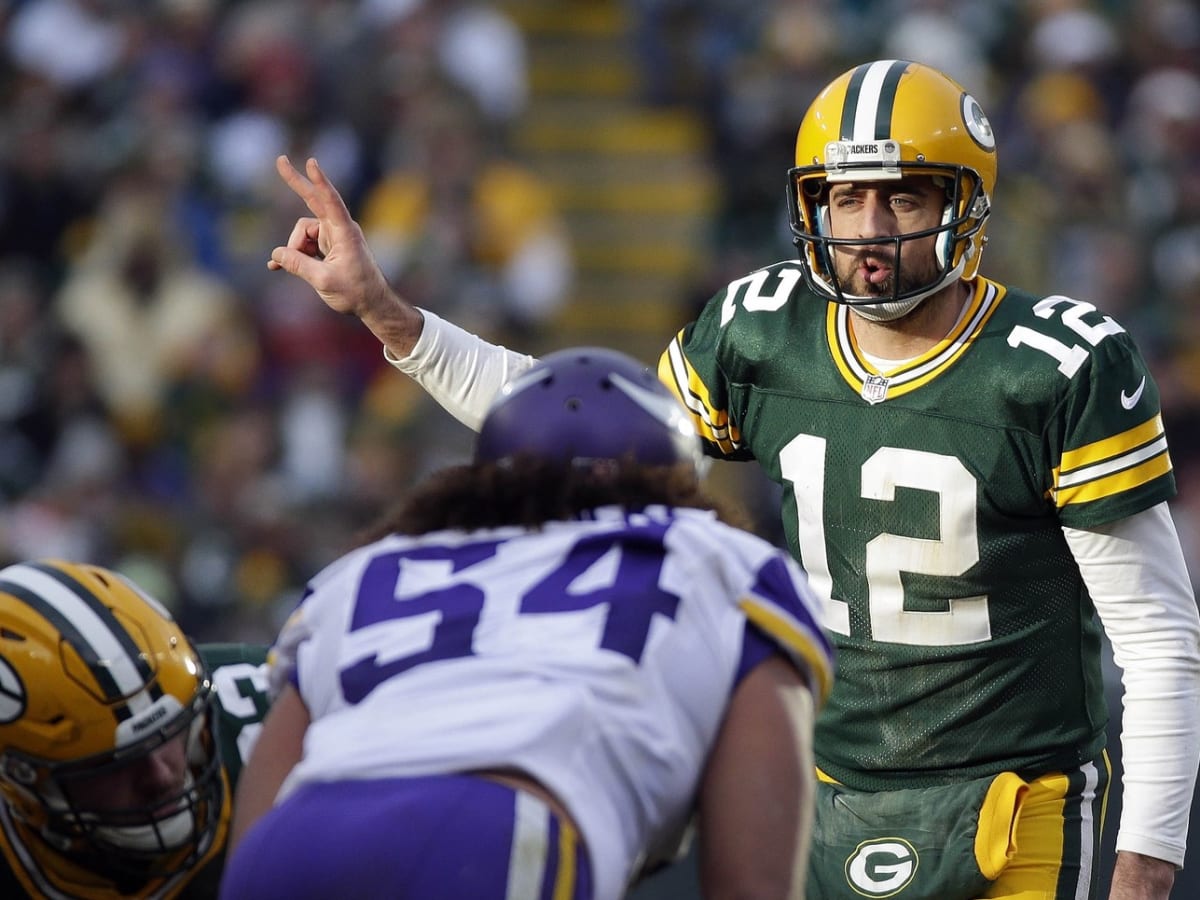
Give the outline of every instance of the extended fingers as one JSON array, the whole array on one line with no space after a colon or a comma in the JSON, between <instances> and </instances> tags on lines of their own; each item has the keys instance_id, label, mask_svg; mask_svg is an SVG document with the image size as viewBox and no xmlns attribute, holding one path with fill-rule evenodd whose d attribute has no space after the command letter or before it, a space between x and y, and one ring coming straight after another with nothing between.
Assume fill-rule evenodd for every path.
<instances>
[{"instance_id":1,"label":"extended fingers","mask_svg":"<svg viewBox=\"0 0 1200 900\"><path fill-rule=\"evenodd\" d=\"M276 169L282 180L311 208L311 201L315 198L313 185L294 167L286 155L280 154L276 159Z\"/></svg>"},{"instance_id":2,"label":"extended fingers","mask_svg":"<svg viewBox=\"0 0 1200 900\"><path fill-rule=\"evenodd\" d=\"M307 161L304 175L296 169L285 154L276 158L276 168L281 178L305 203L313 214L320 219L327 221L335 227L342 227L350 224L352 220L348 210L338 191L328 179L315 159L310 157Z\"/></svg>"},{"instance_id":3,"label":"extended fingers","mask_svg":"<svg viewBox=\"0 0 1200 900\"><path fill-rule=\"evenodd\" d=\"M320 197L325 208L324 214L319 214L323 218L329 218L335 226L349 226L353 221L350 213L338 191L328 179L315 158L310 157L306 164L306 171L314 189Z\"/></svg>"}]
</instances>

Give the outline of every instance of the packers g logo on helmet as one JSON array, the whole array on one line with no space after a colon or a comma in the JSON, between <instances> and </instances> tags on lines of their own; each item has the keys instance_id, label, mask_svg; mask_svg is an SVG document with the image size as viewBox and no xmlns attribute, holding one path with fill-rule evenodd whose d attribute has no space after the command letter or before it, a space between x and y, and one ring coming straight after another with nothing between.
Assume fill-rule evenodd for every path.
<instances>
[{"instance_id":1,"label":"packers g logo on helmet","mask_svg":"<svg viewBox=\"0 0 1200 900\"><path fill-rule=\"evenodd\" d=\"M990 123L977 100L965 92L962 96L962 110L963 118L968 133L983 150L990 152L995 150L995 138Z\"/></svg>"},{"instance_id":2,"label":"packers g logo on helmet","mask_svg":"<svg viewBox=\"0 0 1200 900\"><path fill-rule=\"evenodd\" d=\"M798 130L794 167L789 171L788 202L791 227L806 280L813 291L835 302L862 307L890 304L902 314L926 297L958 279L973 279L978 271L997 168L995 135L979 103L954 80L928 66L904 60L881 60L854 67L824 88L809 108ZM897 180L909 176L932 176L946 191L946 201L941 223L933 229L892 238L898 256L906 241L934 236L938 273L931 282L901 291L898 278L896 292L890 297L858 297L843 290L832 263L833 248L878 245L878 240L831 237L828 233L828 185L835 183Z\"/></svg>"}]
</instances>

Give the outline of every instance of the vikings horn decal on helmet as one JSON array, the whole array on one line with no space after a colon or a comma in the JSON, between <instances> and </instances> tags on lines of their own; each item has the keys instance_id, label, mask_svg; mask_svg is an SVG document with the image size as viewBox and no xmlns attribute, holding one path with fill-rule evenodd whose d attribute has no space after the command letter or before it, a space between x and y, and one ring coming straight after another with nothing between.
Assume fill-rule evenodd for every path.
<instances>
[{"instance_id":1,"label":"vikings horn decal on helmet","mask_svg":"<svg viewBox=\"0 0 1200 900\"><path fill-rule=\"evenodd\" d=\"M589 462L597 460L622 460L651 465L687 464L698 468L700 461L700 442L678 401L648 368L625 354L599 347L583 347L553 352L503 387L487 413L479 433L475 456L477 462L495 461L523 454L564 462Z\"/></svg>"},{"instance_id":2,"label":"vikings horn decal on helmet","mask_svg":"<svg viewBox=\"0 0 1200 900\"><path fill-rule=\"evenodd\" d=\"M807 282L815 292L833 301L853 305L869 317L885 320L899 317L914 308L921 300L957 279L972 279L977 274L997 168L995 138L980 104L952 79L927 66L903 60L881 60L854 67L831 82L814 100L800 125L796 145L796 167L789 171L788 202L791 226ZM942 221L936 228L885 239L830 238L827 227L829 184L840 182L888 181L916 175L933 176L947 191ZM935 249L939 269L932 282L902 286L898 277L891 295L864 297L845 292L832 264L833 248L891 244L898 270L908 242L937 235Z\"/></svg>"},{"instance_id":3,"label":"vikings horn decal on helmet","mask_svg":"<svg viewBox=\"0 0 1200 900\"><path fill-rule=\"evenodd\" d=\"M103 871L126 871L146 876L184 867L210 847L220 820L224 786L210 723L212 690L201 658L165 609L120 576L99 567L58 561L38 561L12 565L0 570L0 795L31 843L43 842L54 852L69 852ZM177 790L152 801L114 809L81 799L175 739L183 743L188 767Z\"/></svg>"}]
</instances>

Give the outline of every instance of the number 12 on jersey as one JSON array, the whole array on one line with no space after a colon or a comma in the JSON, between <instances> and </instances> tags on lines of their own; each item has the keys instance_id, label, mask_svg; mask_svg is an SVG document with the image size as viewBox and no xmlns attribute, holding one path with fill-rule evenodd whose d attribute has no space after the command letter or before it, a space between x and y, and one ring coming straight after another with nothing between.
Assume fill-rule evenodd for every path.
<instances>
[{"instance_id":1,"label":"number 12 on jersey","mask_svg":"<svg viewBox=\"0 0 1200 900\"><path fill-rule=\"evenodd\" d=\"M905 609L902 571L937 576L961 576L980 560L976 521L976 479L956 457L909 449L882 446L867 459L860 471L861 498L895 503L897 486L928 491L938 495L937 540L882 533L867 541L864 556L872 640L924 646L944 646L983 642L991 638L987 596L951 599L944 611L917 611ZM838 598L829 565L825 523L826 438L800 433L787 444L780 455L781 474L792 486L797 512L797 538L811 586L826 604L824 625L833 632L851 635L849 603Z\"/></svg>"}]
</instances>

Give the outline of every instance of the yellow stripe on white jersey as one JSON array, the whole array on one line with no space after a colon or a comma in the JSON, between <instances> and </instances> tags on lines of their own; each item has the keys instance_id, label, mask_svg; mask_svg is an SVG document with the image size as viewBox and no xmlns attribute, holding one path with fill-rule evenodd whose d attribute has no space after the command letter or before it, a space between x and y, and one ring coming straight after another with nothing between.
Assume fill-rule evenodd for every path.
<instances>
[{"instance_id":1,"label":"yellow stripe on white jersey","mask_svg":"<svg viewBox=\"0 0 1200 900\"><path fill-rule=\"evenodd\" d=\"M832 685L833 673L829 658L824 649L823 643L804 623L783 614L778 608L748 596L742 598L738 605L751 623L778 641L781 646L798 663L804 666L811 674L819 706L825 702Z\"/></svg>"}]
</instances>

